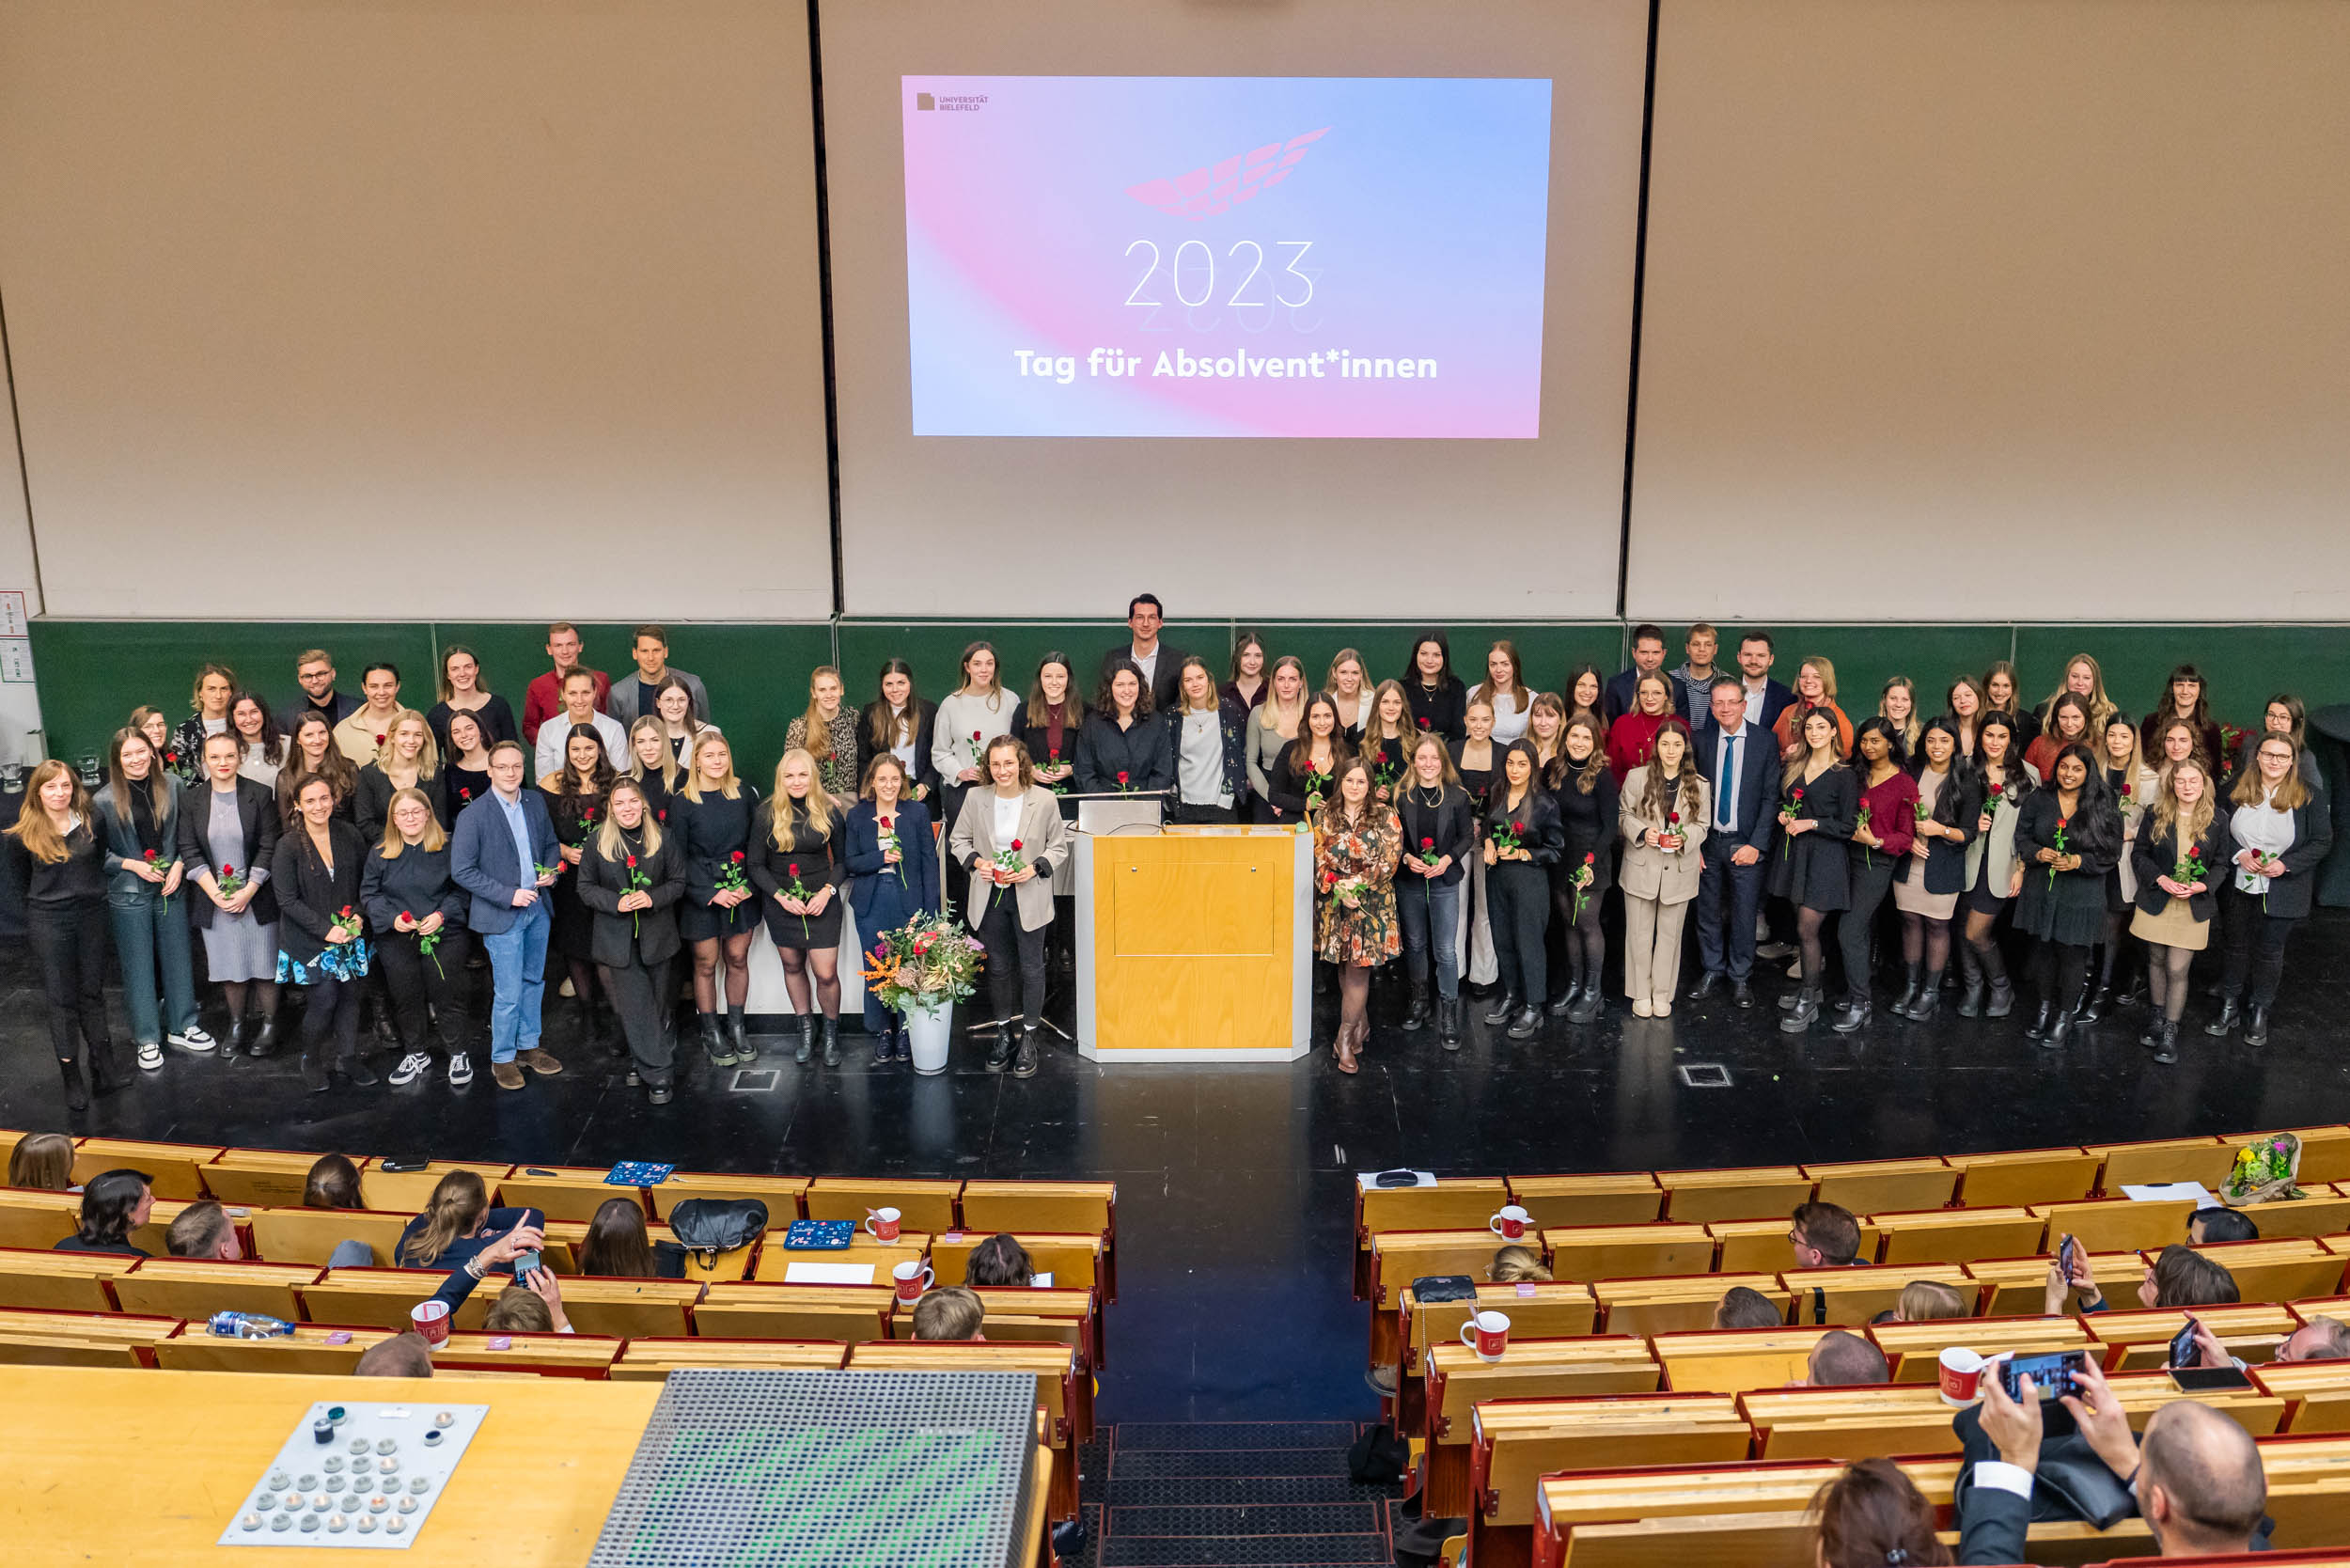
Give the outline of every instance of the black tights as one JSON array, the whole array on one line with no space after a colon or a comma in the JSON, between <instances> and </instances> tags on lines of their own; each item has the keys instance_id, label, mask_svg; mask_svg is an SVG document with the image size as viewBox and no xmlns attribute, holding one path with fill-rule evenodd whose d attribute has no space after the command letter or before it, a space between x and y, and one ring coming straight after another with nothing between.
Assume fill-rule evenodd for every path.
<instances>
[{"instance_id":1,"label":"black tights","mask_svg":"<svg viewBox=\"0 0 2350 1568\"><path fill-rule=\"evenodd\" d=\"M2110 990L2114 984L2118 963L2124 953L2125 933L2129 911L2107 911L2105 919L2098 981L2100 990Z\"/></svg>"},{"instance_id":2,"label":"black tights","mask_svg":"<svg viewBox=\"0 0 2350 1568\"><path fill-rule=\"evenodd\" d=\"M1797 906L1797 935L1801 955L1802 975L1801 983L1805 989L1818 989L1823 985L1824 961L1823 931L1828 912Z\"/></svg>"},{"instance_id":3,"label":"black tights","mask_svg":"<svg viewBox=\"0 0 2350 1568\"><path fill-rule=\"evenodd\" d=\"M1561 933L1560 939L1572 986L1580 987L1588 984L1595 994L1603 987L1606 940L1601 918L1603 897L1598 889L1587 889L1582 916L1578 920L1574 914L1574 891L1570 889L1553 895L1554 912L1553 929Z\"/></svg>"},{"instance_id":4,"label":"black tights","mask_svg":"<svg viewBox=\"0 0 2350 1568\"><path fill-rule=\"evenodd\" d=\"M1966 951L1972 961L1972 968L1978 969L1995 985L2005 985L2008 972L1994 933L1998 913L1970 910L1966 915Z\"/></svg>"},{"instance_id":5,"label":"black tights","mask_svg":"<svg viewBox=\"0 0 2350 1568\"><path fill-rule=\"evenodd\" d=\"M2176 1024L2182 1019L2188 994L2188 973L2195 952L2191 949L2149 943L2147 947L2149 995L2167 1021Z\"/></svg>"},{"instance_id":6,"label":"black tights","mask_svg":"<svg viewBox=\"0 0 2350 1568\"><path fill-rule=\"evenodd\" d=\"M2032 959L2032 980L2041 1004L2067 1012L2078 1006L2084 993L2088 976L2090 947L2044 940L2035 945Z\"/></svg>"},{"instance_id":7,"label":"black tights","mask_svg":"<svg viewBox=\"0 0 2350 1568\"><path fill-rule=\"evenodd\" d=\"M249 993L258 993L263 1021L274 1020L279 1005L279 985L274 980L222 981L222 989L231 1025L241 1023L245 1016Z\"/></svg>"},{"instance_id":8,"label":"black tights","mask_svg":"<svg viewBox=\"0 0 2350 1568\"><path fill-rule=\"evenodd\" d=\"M1948 920L1932 918L1904 909L1901 914L1904 963L1913 967L1922 964L1926 971L1938 976L1947 968L1950 946L1950 926Z\"/></svg>"},{"instance_id":9,"label":"black tights","mask_svg":"<svg viewBox=\"0 0 2350 1568\"><path fill-rule=\"evenodd\" d=\"M1342 1042L1350 1039L1350 1031L1360 1031L1367 1035L1367 1012L1371 969L1367 965L1350 964L1338 966L1340 999L1340 1016L1338 1040Z\"/></svg>"},{"instance_id":10,"label":"black tights","mask_svg":"<svg viewBox=\"0 0 2350 1568\"><path fill-rule=\"evenodd\" d=\"M734 934L694 941L693 948L695 998L697 1011L705 1015L719 1012L717 977L723 953L725 998L728 1009L743 1007L746 1003L748 984L748 953L753 932L746 931Z\"/></svg>"},{"instance_id":11,"label":"black tights","mask_svg":"<svg viewBox=\"0 0 2350 1568\"><path fill-rule=\"evenodd\" d=\"M787 987L795 1013L805 1016L811 1011L809 977L813 973L815 999L827 1018L838 1018L842 995L838 974L839 949L798 949L778 944L776 952L784 969Z\"/></svg>"},{"instance_id":12,"label":"black tights","mask_svg":"<svg viewBox=\"0 0 2350 1568\"><path fill-rule=\"evenodd\" d=\"M607 972L588 960L567 958L565 962L575 999L592 1011L594 992L600 978L606 1002L617 1010L617 999ZM422 1049L422 1045L412 1043L412 1048Z\"/></svg>"}]
</instances>

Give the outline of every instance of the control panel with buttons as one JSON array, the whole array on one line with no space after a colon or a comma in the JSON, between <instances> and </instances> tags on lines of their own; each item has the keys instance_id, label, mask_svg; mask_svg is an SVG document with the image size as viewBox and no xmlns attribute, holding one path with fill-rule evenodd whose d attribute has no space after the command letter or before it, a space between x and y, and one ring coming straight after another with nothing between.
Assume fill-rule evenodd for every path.
<instances>
[{"instance_id":1,"label":"control panel with buttons","mask_svg":"<svg viewBox=\"0 0 2350 1568\"><path fill-rule=\"evenodd\" d=\"M357 1403L315 1404L303 1413L273 1461L233 1513L218 1544L227 1545L404 1549L417 1538L489 1409L483 1404Z\"/></svg>"}]
</instances>

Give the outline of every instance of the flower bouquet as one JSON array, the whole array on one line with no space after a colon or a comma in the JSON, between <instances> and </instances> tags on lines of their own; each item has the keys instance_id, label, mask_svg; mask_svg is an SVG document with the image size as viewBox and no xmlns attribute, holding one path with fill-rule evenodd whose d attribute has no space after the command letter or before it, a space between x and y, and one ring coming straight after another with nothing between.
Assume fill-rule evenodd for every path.
<instances>
[{"instance_id":1,"label":"flower bouquet","mask_svg":"<svg viewBox=\"0 0 2350 1568\"><path fill-rule=\"evenodd\" d=\"M2295 1184L2301 1154L2301 1141L2293 1134L2283 1133L2261 1137L2238 1152L2229 1173L2220 1184L2219 1195L2228 1205L2237 1207L2257 1203L2293 1200L2306 1196Z\"/></svg>"},{"instance_id":2,"label":"flower bouquet","mask_svg":"<svg viewBox=\"0 0 2350 1568\"><path fill-rule=\"evenodd\" d=\"M883 933L875 940L862 975L869 992L885 1007L901 1014L942 1009L975 996L978 976L984 959L984 947L953 918L941 914L919 913L901 928Z\"/></svg>"}]
</instances>

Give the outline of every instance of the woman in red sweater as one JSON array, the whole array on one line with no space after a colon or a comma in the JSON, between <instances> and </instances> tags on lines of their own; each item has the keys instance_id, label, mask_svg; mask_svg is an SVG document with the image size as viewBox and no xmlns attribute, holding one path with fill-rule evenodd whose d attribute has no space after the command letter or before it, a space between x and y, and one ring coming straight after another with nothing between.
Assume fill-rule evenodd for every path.
<instances>
[{"instance_id":1,"label":"woman in red sweater","mask_svg":"<svg viewBox=\"0 0 2350 1568\"><path fill-rule=\"evenodd\" d=\"M1815 710L1825 711L1835 722L1840 754L1850 755L1855 734L1853 723L1836 703L1837 684L1833 665L1825 656L1812 655L1801 661L1794 684L1794 701L1781 713L1773 727L1783 760L1792 760L1804 753L1803 726L1807 714Z\"/></svg>"},{"instance_id":2,"label":"woman in red sweater","mask_svg":"<svg viewBox=\"0 0 2350 1568\"><path fill-rule=\"evenodd\" d=\"M1643 675L1636 684L1634 708L1615 720L1607 731L1606 753L1610 771L1619 785L1631 771L1651 760L1655 734L1666 724L1676 717L1670 680L1660 672Z\"/></svg>"},{"instance_id":3,"label":"woman in red sweater","mask_svg":"<svg viewBox=\"0 0 2350 1568\"><path fill-rule=\"evenodd\" d=\"M1851 902L1839 917L1839 939L1846 979L1846 1002L1833 1027L1837 1033L1851 1034L1869 1025L1873 1013L1871 947L1876 915L1891 887L1895 870L1909 853L1915 835L1918 785L1907 771L1902 737L1890 720L1875 715L1860 724L1851 761L1859 782L1858 805L1849 848L1848 882Z\"/></svg>"}]
</instances>

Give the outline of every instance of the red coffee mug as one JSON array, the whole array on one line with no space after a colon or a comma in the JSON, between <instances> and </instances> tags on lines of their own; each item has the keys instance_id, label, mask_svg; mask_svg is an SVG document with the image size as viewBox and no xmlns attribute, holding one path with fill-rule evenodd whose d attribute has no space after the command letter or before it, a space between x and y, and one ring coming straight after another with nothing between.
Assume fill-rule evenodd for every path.
<instances>
[{"instance_id":1,"label":"red coffee mug","mask_svg":"<svg viewBox=\"0 0 2350 1568\"><path fill-rule=\"evenodd\" d=\"M1512 1204L1504 1207L1489 1219L1488 1229L1507 1241L1515 1242L1523 1239L1530 1218L1529 1212L1521 1206Z\"/></svg>"},{"instance_id":2,"label":"red coffee mug","mask_svg":"<svg viewBox=\"0 0 2350 1568\"><path fill-rule=\"evenodd\" d=\"M875 1211L869 1211L868 1218L863 1222L863 1228L879 1241L889 1242L897 1240L901 1232L901 1214L898 1208L885 1207Z\"/></svg>"},{"instance_id":3,"label":"red coffee mug","mask_svg":"<svg viewBox=\"0 0 2350 1568\"><path fill-rule=\"evenodd\" d=\"M930 1266L918 1261L910 1260L895 1265L893 1272L897 1299L901 1302L910 1303L917 1301L934 1279L934 1274Z\"/></svg>"},{"instance_id":4,"label":"red coffee mug","mask_svg":"<svg viewBox=\"0 0 2350 1568\"><path fill-rule=\"evenodd\" d=\"M1477 1313L1461 1326L1461 1341L1472 1349L1481 1360L1492 1362L1500 1359L1507 1346L1510 1319L1500 1312L1487 1310Z\"/></svg>"},{"instance_id":5,"label":"red coffee mug","mask_svg":"<svg viewBox=\"0 0 2350 1568\"><path fill-rule=\"evenodd\" d=\"M411 1317L414 1327L429 1343L436 1346L446 1342L451 1331L452 1320L450 1309L446 1303L439 1300L427 1300L411 1309Z\"/></svg>"},{"instance_id":6,"label":"red coffee mug","mask_svg":"<svg viewBox=\"0 0 2350 1568\"><path fill-rule=\"evenodd\" d=\"M1979 1387L1986 1363L1981 1355L1962 1346L1944 1348L1938 1358L1938 1383L1940 1395L1947 1404L1962 1405L1973 1403L1978 1396Z\"/></svg>"}]
</instances>

